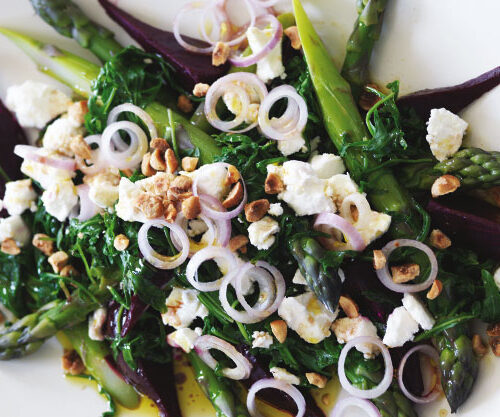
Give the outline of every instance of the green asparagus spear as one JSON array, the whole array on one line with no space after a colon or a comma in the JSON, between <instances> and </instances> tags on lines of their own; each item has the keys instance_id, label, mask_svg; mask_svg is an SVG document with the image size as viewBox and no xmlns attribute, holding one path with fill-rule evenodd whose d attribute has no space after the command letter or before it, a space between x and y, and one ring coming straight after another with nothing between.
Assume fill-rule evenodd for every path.
<instances>
[{"instance_id":1,"label":"green asparagus spear","mask_svg":"<svg viewBox=\"0 0 500 417\"><path fill-rule=\"evenodd\" d=\"M384 12L388 0L358 0L357 5L359 16L355 24L354 29L348 41L347 47L347 51L341 73L344 78L350 83L353 97L357 101L364 87L368 82L368 67L373 48L375 43L379 37L381 31Z\"/></svg>"},{"instance_id":2,"label":"green asparagus spear","mask_svg":"<svg viewBox=\"0 0 500 417\"><path fill-rule=\"evenodd\" d=\"M30 0L35 12L47 23L63 36L75 39L82 47L89 49L103 62L107 61L123 48L114 38L113 33L106 28L92 21L83 13L79 7L69 0Z\"/></svg>"}]
</instances>

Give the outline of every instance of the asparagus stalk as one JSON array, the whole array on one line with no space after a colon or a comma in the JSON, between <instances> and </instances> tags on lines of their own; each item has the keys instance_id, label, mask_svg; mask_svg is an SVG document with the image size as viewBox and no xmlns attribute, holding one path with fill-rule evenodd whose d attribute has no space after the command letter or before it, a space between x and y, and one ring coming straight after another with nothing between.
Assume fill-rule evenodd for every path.
<instances>
[{"instance_id":1,"label":"asparagus stalk","mask_svg":"<svg viewBox=\"0 0 500 417\"><path fill-rule=\"evenodd\" d=\"M102 61L105 62L122 50L122 46L114 39L113 33L106 28L90 20L82 11L79 7L69 0L30 0L35 12L47 23L54 28L57 32L66 37L72 38L78 42L81 46L90 50Z\"/></svg>"}]
</instances>

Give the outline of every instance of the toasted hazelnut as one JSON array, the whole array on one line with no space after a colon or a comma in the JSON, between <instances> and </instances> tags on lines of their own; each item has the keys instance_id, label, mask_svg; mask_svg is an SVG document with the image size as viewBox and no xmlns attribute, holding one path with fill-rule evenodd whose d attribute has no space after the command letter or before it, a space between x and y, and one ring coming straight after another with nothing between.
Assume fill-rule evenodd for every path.
<instances>
[{"instance_id":1,"label":"toasted hazelnut","mask_svg":"<svg viewBox=\"0 0 500 417\"><path fill-rule=\"evenodd\" d=\"M134 172L130 169L126 168L128 169L124 169L120 171L127 177L130 178L133 174Z\"/></svg>"},{"instance_id":2,"label":"toasted hazelnut","mask_svg":"<svg viewBox=\"0 0 500 417\"><path fill-rule=\"evenodd\" d=\"M325 387L328 380L327 377L314 372L310 372L305 374L306 377L309 383L319 388L323 388Z\"/></svg>"},{"instance_id":3,"label":"toasted hazelnut","mask_svg":"<svg viewBox=\"0 0 500 417\"><path fill-rule=\"evenodd\" d=\"M230 46L223 42L217 42L213 51L212 56L212 65L215 66L220 66L225 64L226 63L230 53Z\"/></svg>"},{"instance_id":4,"label":"toasted hazelnut","mask_svg":"<svg viewBox=\"0 0 500 417\"><path fill-rule=\"evenodd\" d=\"M165 153L158 149L155 149L152 153L150 159L150 164L153 169L157 171L165 171L166 169Z\"/></svg>"},{"instance_id":5,"label":"toasted hazelnut","mask_svg":"<svg viewBox=\"0 0 500 417\"><path fill-rule=\"evenodd\" d=\"M161 172L162 173L158 173L153 177L152 188L152 192L157 195L166 195L168 191L173 178L174 178L173 175Z\"/></svg>"},{"instance_id":6,"label":"toasted hazelnut","mask_svg":"<svg viewBox=\"0 0 500 417\"><path fill-rule=\"evenodd\" d=\"M75 350L64 350L64 353L62 357L62 364L63 370L67 373L71 375L78 375L82 374L85 370L85 366L84 366L83 362L78 354Z\"/></svg>"},{"instance_id":7,"label":"toasted hazelnut","mask_svg":"<svg viewBox=\"0 0 500 417\"><path fill-rule=\"evenodd\" d=\"M2 241L0 248L1 251L6 254L11 255L15 255L13 256L20 254L21 251L15 240L11 238L6 238L6 239Z\"/></svg>"},{"instance_id":8,"label":"toasted hazelnut","mask_svg":"<svg viewBox=\"0 0 500 417\"><path fill-rule=\"evenodd\" d=\"M374 250L373 253L373 262L374 268L375 270L379 270L385 267L387 260L384 254L381 250Z\"/></svg>"},{"instance_id":9,"label":"toasted hazelnut","mask_svg":"<svg viewBox=\"0 0 500 417\"><path fill-rule=\"evenodd\" d=\"M197 83L194 87L193 91L193 95L197 97L205 97L210 87L208 84L202 83Z\"/></svg>"},{"instance_id":10,"label":"toasted hazelnut","mask_svg":"<svg viewBox=\"0 0 500 417\"><path fill-rule=\"evenodd\" d=\"M151 156L151 152L150 154L149 152L144 154L141 165L141 170L142 174L148 177L149 177L153 176L156 172L151 166L150 162Z\"/></svg>"},{"instance_id":11,"label":"toasted hazelnut","mask_svg":"<svg viewBox=\"0 0 500 417\"><path fill-rule=\"evenodd\" d=\"M237 183L240 179L241 177L239 172L237 168L232 165L229 165L226 178L225 179L225 184L227 185L231 185Z\"/></svg>"},{"instance_id":12,"label":"toasted hazelnut","mask_svg":"<svg viewBox=\"0 0 500 417\"><path fill-rule=\"evenodd\" d=\"M246 245L244 246L239 249L240 253L245 254L247 253L247 247Z\"/></svg>"},{"instance_id":13,"label":"toasted hazelnut","mask_svg":"<svg viewBox=\"0 0 500 417\"><path fill-rule=\"evenodd\" d=\"M442 231L438 229L435 229L431 232L430 237L430 242L432 246L438 249L445 249L451 246L451 241Z\"/></svg>"},{"instance_id":14,"label":"toasted hazelnut","mask_svg":"<svg viewBox=\"0 0 500 417\"><path fill-rule=\"evenodd\" d=\"M77 135L72 138L70 142L70 148L73 153L77 156L83 159L90 159L92 156L91 149L89 145L84 139L82 135Z\"/></svg>"},{"instance_id":15,"label":"toasted hazelnut","mask_svg":"<svg viewBox=\"0 0 500 417\"><path fill-rule=\"evenodd\" d=\"M302 46L297 26L291 26L284 30L285 35L290 39L292 48L296 50L301 50Z\"/></svg>"},{"instance_id":16,"label":"toasted hazelnut","mask_svg":"<svg viewBox=\"0 0 500 417\"><path fill-rule=\"evenodd\" d=\"M166 172L173 174L177 169L179 164L174 152L172 149L167 149L165 153L166 168Z\"/></svg>"},{"instance_id":17,"label":"toasted hazelnut","mask_svg":"<svg viewBox=\"0 0 500 417\"><path fill-rule=\"evenodd\" d=\"M178 97L177 105L180 110L185 113L191 113L193 110L193 104L189 98L186 95L182 94Z\"/></svg>"},{"instance_id":18,"label":"toasted hazelnut","mask_svg":"<svg viewBox=\"0 0 500 417\"><path fill-rule=\"evenodd\" d=\"M287 325L285 321L283 320L275 320L270 323L270 326L273 334L280 343L284 343L287 337Z\"/></svg>"},{"instance_id":19,"label":"toasted hazelnut","mask_svg":"<svg viewBox=\"0 0 500 417\"><path fill-rule=\"evenodd\" d=\"M431 287L426 296L428 300L433 300L439 296L442 291L443 287L441 280L435 279Z\"/></svg>"},{"instance_id":20,"label":"toasted hazelnut","mask_svg":"<svg viewBox=\"0 0 500 417\"><path fill-rule=\"evenodd\" d=\"M116 236L115 237L113 244L115 249L119 251L123 251L127 249L129 245L130 241L128 237L124 234L120 234Z\"/></svg>"},{"instance_id":21,"label":"toasted hazelnut","mask_svg":"<svg viewBox=\"0 0 500 417\"><path fill-rule=\"evenodd\" d=\"M77 124L79 125L83 125L85 121L85 116L88 112L88 110L87 101L78 101L80 102L75 102L69 106L68 111L68 117Z\"/></svg>"},{"instance_id":22,"label":"toasted hazelnut","mask_svg":"<svg viewBox=\"0 0 500 417\"><path fill-rule=\"evenodd\" d=\"M490 324L487 329L486 332L487 335L491 337L500 337L500 323L496 323L494 324Z\"/></svg>"},{"instance_id":23,"label":"toasted hazelnut","mask_svg":"<svg viewBox=\"0 0 500 417\"><path fill-rule=\"evenodd\" d=\"M405 283L411 281L417 277L420 273L420 268L418 264L402 264L404 265L395 266L391 267L392 277L393 282L400 284L401 283Z\"/></svg>"},{"instance_id":24,"label":"toasted hazelnut","mask_svg":"<svg viewBox=\"0 0 500 417\"><path fill-rule=\"evenodd\" d=\"M223 207L227 209L231 208L235 206L239 203L240 203L243 197L244 191L241 182L237 182L234 186L226 198L222 203Z\"/></svg>"},{"instance_id":25,"label":"toasted hazelnut","mask_svg":"<svg viewBox=\"0 0 500 417\"><path fill-rule=\"evenodd\" d=\"M201 213L201 207L200 200L198 196L192 196L182 201L182 209L181 207L182 212L186 219L190 220L193 219L197 218Z\"/></svg>"},{"instance_id":26,"label":"toasted hazelnut","mask_svg":"<svg viewBox=\"0 0 500 417\"><path fill-rule=\"evenodd\" d=\"M359 315L359 309L357 304L349 297L345 296L341 296L339 300L339 304L342 310L343 310L347 317L352 318L357 318Z\"/></svg>"},{"instance_id":27,"label":"toasted hazelnut","mask_svg":"<svg viewBox=\"0 0 500 417\"><path fill-rule=\"evenodd\" d=\"M61 270L59 274L60 276L65 277L74 277L79 275L79 274L78 270L71 265L65 265Z\"/></svg>"},{"instance_id":28,"label":"toasted hazelnut","mask_svg":"<svg viewBox=\"0 0 500 417\"><path fill-rule=\"evenodd\" d=\"M366 111L369 111L381 98L377 95L365 89L363 89L360 94L358 103L360 108L361 108ZM367 87L370 87L376 90L380 90L380 88L375 84L367 84Z\"/></svg>"},{"instance_id":29,"label":"toasted hazelnut","mask_svg":"<svg viewBox=\"0 0 500 417\"><path fill-rule=\"evenodd\" d=\"M477 356L483 356L487 353L488 349L487 348L484 344L479 335L480 334L474 334L472 338L472 345L473 349Z\"/></svg>"},{"instance_id":30,"label":"toasted hazelnut","mask_svg":"<svg viewBox=\"0 0 500 417\"><path fill-rule=\"evenodd\" d=\"M33 246L40 250L43 253L47 256L49 256L53 253L54 249L54 243L53 241L48 235L40 233L38 233L33 236L32 242Z\"/></svg>"},{"instance_id":31,"label":"toasted hazelnut","mask_svg":"<svg viewBox=\"0 0 500 417\"><path fill-rule=\"evenodd\" d=\"M255 222L261 220L265 216L268 211L270 207L270 202L266 199L259 199L261 200L256 200L250 203L246 204L244 209L245 211L245 216L248 222Z\"/></svg>"},{"instance_id":32,"label":"toasted hazelnut","mask_svg":"<svg viewBox=\"0 0 500 417\"><path fill-rule=\"evenodd\" d=\"M187 172L191 172L195 170L199 161L199 158L193 157L184 157L181 162L182 169Z\"/></svg>"},{"instance_id":33,"label":"toasted hazelnut","mask_svg":"<svg viewBox=\"0 0 500 417\"><path fill-rule=\"evenodd\" d=\"M434 198L455 192L460 186L460 180L456 177L448 174L440 177L435 180L431 188L431 193Z\"/></svg>"},{"instance_id":34,"label":"toasted hazelnut","mask_svg":"<svg viewBox=\"0 0 500 417\"><path fill-rule=\"evenodd\" d=\"M148 219L160 218L163 214L163 201L162 197L145 193L139 195L136 201L137 207Z\"/></svg>"},{"instance_id":35,"label":"toasted hazelnut","mask_svg":"<svg viewBox=\"0 0 500 417\"><path fill-rule=\"evenodd\" d=\"M285 190L284 184L282 180L278 175L273 173L269 173L266 178L265 183L265 193L268 194L277 194Z\"/></svg>"},{"instance_id":36,"label":"toasted hazelnut","mask_svg":"<svg viewBox=\"0 0 500 417\"><path fill-rule=\"evenodd\" d=\"M249 243L249 240L247 236L243 235L237 235L230 239L228 246L229 248L232 252L237 252L235 251L239 250Z\"/></svg>"},{"instance_id":37,"label":"toasted hazelnut","mask_svg":"<svg viewBox=\"0 0 500 417\"><path fill-rule=\"evenodd\" d=\"M171 203L169 203L166 208L164 213L164 217L167 222L171 223L175 222L178 213L175 204Z\"/></svg>"},{"instance_id":38,"label":"toasted hazelnut","mask_svg":"<svg viewBox=\"0 0 500 417\"><path fill-rule=\"evenodd\" d=\"M325 394L323 394L321 398L321 401L323 405L328 406L330 405L332 401L331 394L327 393Z\"/></svg>"},{"instance_id":39,"label":"toasted hazelnut","mask_svg":"<svg viewBox=\"0 0 500 417\"><path fill-rule=\"evenodd\" d=\"M51 265L55 273L57 274L61 271L63 267L67 265L69 258L69 257L66 252L62 251L58 251L58 252L53 253L48 259L49 264Z\"/></svg>"},{"instance_id":40,"label":"toasted hazelnut","mask_svg":"<svg viewBox=\"0 0 500 417\"><path fill-rule=\"evenodd\" d=\"M493 352L495 356L500 357L500 337L494 337L490 339L490 345Z\"/></svg>"},{"instance_id":41,"label":"toasted hazelnut","mask_svg":"<svg viewBox=\"0 0 500 417\"><path fill-rule=\"evenodd\" d=\"M166 139L162 138L153 138L150 143L150 145L151 149L158 150L164 152L168 149L170 148L170 147Z\"/></svg>"},{"instance_id":42,"label":"toasted hazelnut","mask_svg":"<svg viewBox=\"0 0 500 417\"><path fill-rule=\"evenodd\" d=\"M169 190L175 195L179 195L187 192L191 190L192 184L192 179L189 177L182 175L178 175L172 182Z\"/></svg>"}]
</instances>

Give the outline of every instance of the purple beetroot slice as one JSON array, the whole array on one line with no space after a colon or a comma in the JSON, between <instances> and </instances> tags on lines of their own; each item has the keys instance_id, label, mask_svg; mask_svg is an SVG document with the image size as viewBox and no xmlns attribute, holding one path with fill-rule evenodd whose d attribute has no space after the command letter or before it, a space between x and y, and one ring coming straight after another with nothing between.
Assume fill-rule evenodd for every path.
<instances>
[{"instance_id":1,"label":"purple beetroot slice","mask_svg":"<svg viewBox=\"0 0 500 417\"><path fill-rule=\"evenodd\" d=\"M229 64L218 67L213 66L211 62L211 56L197 54L186 50L180 46L171 32L160 30L141 21L119 8L107 0L99 0L99 2L111 18L116 22L147 51L159 54L177 70L178 74L178 79L182 85L187 91L191 91L196 83L206 83L210 84L222 76L227 72Z\"/></svg>"},{"instance_id":2,"label":"purple beetroot slice","mask_svg":"<svg viewBox=\"0 0 500 417\"><path fill-rule=\"evenodd\" d=\"M499 66L477 77L458 85L448 87L433 89L425 89L399 98L397 102L399 107L410 107L415 109L417 113L423 120L428 120L432 108L445 108L457 114L477 99L500 84L500 66Z\"/></svg>"}]
</instances>

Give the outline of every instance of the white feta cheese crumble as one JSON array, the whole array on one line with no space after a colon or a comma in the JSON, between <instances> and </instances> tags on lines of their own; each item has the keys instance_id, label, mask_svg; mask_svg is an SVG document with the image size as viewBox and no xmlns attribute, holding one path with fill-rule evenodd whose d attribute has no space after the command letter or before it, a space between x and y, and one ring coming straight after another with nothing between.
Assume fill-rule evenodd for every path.
<instances>
[{"instance_id":1,"label":"white feta cheese crumble","mask_svg":"<svg viewBox=\"0 0 500 417\"><path fill-rule=\"evenodd\" d=\"M316 297L311 291L294 297L286 297L281 304L278 310L278 315L287 323L288 327L295 331L303 339L307 342L313 344L319 343L331 334L330 328L337 315L330 312Z\"/></svg>"},{"instance_id":2,"label":"white feta cheese crumble","mask_svg":"<svg viewBox=\"0 0 500 417\"><path fill-rule=\"evenodd\" d=\"M328 179L335 175L340 174L344 174L346 170L345 166L341 157L333 154L322 154L320 155L316 155L311 158L310 163L313 170L319 178L324 179Z\"/></svg>"},{"instance_id":3,"label":"white feta cheese crumble","mask_svg":"<svg viewBox=\"0 0 500 417\"><path fill-rule=\"evenodd\" d=\"M78 197L76 189L71 179L66 179L50 185L43 193L41 199L47 212L62 222L66 220L74 208L78 203Z\"/></svg>"},{"instance_id":4,"label":"white feta cheese crumble","mask_svg":"<svg viewBox=\"0 0 500 417\"><path fill-rule=\"evenodd\" d=\"M462 144L463 137L468 127L468 123L453 113L443 108L438 109L432 109L427 125L427 134L426 139L430 146L431 151L438 161L442 161L450 157L457 152Z\"/></svg>"},{"instance_id":5,"label":"white feta cheese crumble","mask_svg":"<svg viewBox=\"0 0 500 417\"><path fill-rule=\"evenodd\" d=\"M67 110L71 103L70 98L56 88L47 84L30 80L26 80L23 84L11 86L7 90L6 105L11 111L15 112L20 125L24 127L33 127L41 129L50 121Z\"/></svg>"},{"instance_id":6,"label":"white feta cheese crumble","mask_svg":"<svg viewBox=\"0 0 500 417\"><path fill-rule=\"evenodd\" d=\"M403 305L410 314L415 321L425 330L431 330L435 323L435 320L431 314L421 301L414 295L410 293L405 293L402 302Z\"/></svg>"},{"instance_id":7,"label":"white feta cheese crumble","mask_svg":"<svg viewBox=\"0 0 500 417\"><path fill-rule=\"evenodd\" d=\"M403 346L408 341L413 340L414 336L418 331L419 327L418 323L412 317L405 307L401 306L396 308L388 317L386 331L383 341L385 345L391 348Z\"/></svg>"},{"instance_id":8,"label":"white feta cheese crumble","mask_svg":"<svg viewBox=\"0 0 500 417\"><path fill-rule=\"evenodd\" d=\"M167 335L167 342L170 346L175 347L181 348L185 353L189 353L194 347L194 344L200 335L197 331L189 328L181 328Z\"/></svg>"},{"instance_id":9,"label":"white feta cheese crumble","mask_svg":"<svg viewBox=\"0 0 500 417\"><path fill-rule=\"evenodd\" d=\"M21 172L39 183L42 188L46 189L50 186L64 180L69 180L75 176L75 173L67 170L56 168L43 164L29 160L24 160L21 166ZM44 149L40 149L38 152L39 155L57 158L54 154L50 153Z\"/></svg>"},{"instance_id":10,"label":"white feta cheese crumble","mask_svg":"<svg viewBox=\"0 0 500 417\"><path fill-rule=\"evenodd\" d=\"M306 280L300 271L300 269L297 269L292 280L292 283L300 285L307 285L307 281Z\"/></svg>"},{"instance_id":11,"label":"white feta cheese crumble","mask_svg":"<svg viewBox=\"0 0 500 417\"><path fill-rule=\"evenodd\" d=\"M191 172L180 172L181 175L184 175L192 178L192 180L198 179L197 185L199 194L207 194L222 200L230 192L230 185L226 183L227 173L227 169L223 166L216 164L203 165L203 166L196 170Z\"/></svg>"},{"instance_id":12,"label":"white feta cheese crumble","mask_svg":"<svg viewBox=\"0 0 500 417\"><path fill-rule=\"evenodd\" d=\"M143 223L147 221L146 217L136 206L136 202L137 198L143 191L137 181L136 183L131 182L128 178L122 176L118 187L119 195L118 202L115 207L117 216L123 220L134 222L134 221Z\"/></svg>"},{"instance_id":13,"label":"white feta cheese crumble","mask_svg":"<svg viewBox=\"0 0 500 417\"><path fill-rule=\"evenodd\" d=\"M332 328L337 338L337 341L341 344L346 343L355 338L364 336L377 337L377 329L368 318L360 316L356 318L342 318L337 320L333 323ZM363 353L366 358L370 358L379 352L376 346L369 344L359 344L355 347L359 352Z\"/></svg>"},{"instance_id":14,"label":"white feta cheese crumble","mask_svg":"<svg viewBox=\"0 0 500 417\"><path fill-rule=\"evenodd\" d=\"M197 299L198 291L191 289L185 289L174 287L166 300L167 312L162 314L162 320L165 325L169 325L177 329L188 327L197 317L203 318L208 315L208 309Z\"/></svg>"},{"instance_id":15,"label":"white feta cheese crumble","mask_svg":"<svg viewBox=\"0 0 500 417\"><path fill-rule=\"evenodd\" d=\"M274 378L292 385L299 385L300 383L300 378L286 370L286 369L278 367L273 367L269 369Z\"/></svg>"},{"instance_id":16,"label":"white feta cheese crumble","mask_svg":"<svg viewBox=\"0 0 500 417\"><path fill-rule=\"evenodd\" d=\"M253 340L252 344L252 348L261 348L268 349L273 343L273 339L271 335L267 332L263 331L254 331L252 335Z\"/></svg>"},{"instance_id":17,"label":"white feta cheese crumble","mask_svg":"<svg viewBox=\"0 0 500 417\"><path fill-rule=\"evenodd\" d=\"M250 224L248 228L248 232L250 243L256 247L260 250L264 250L268 249L273 245L275 241L275 237L274 235L280 231L279 224L275 220L268 216L266 216L258 221Z\"/></svg>"},{"instance_id":18,"label":"white feta cheese crumble","mask_svg":"<svg viewBox=\"0 0 500 417\"><path fill-rule=\"evenodd\" d=\"M281 203L272 203L274 204L270 204L270 207L268 211L268 214L276 217L281 216L283 213L283 209L281 205Z\"/></svg>"},{"instance_id":19,"label":"white feta cheese crumble","mask_svg":"<svg viewBox=\"0 0 500 417\"><path fill-rule=\"evenodd\" d=\"M97 174L90 176L85 176L84 181L89 187L89 197L91 201L99 207L106 209L112 208L118 199L119 197L119 186L121 179L118 169L110 168Z\"/></svg>"},{"instance_id":20,"label":"white feta cheese crumble","mask_svg":"<svg viewBox=\"0 0 500 417\"><path fill-rule=\"evenodd\" d=\"M279 77L285 78L285 68L282 62L282 46L280 41L272 51L267 54L265 58L261 59L257 64L257 76L265 83ZM256 53L263 49L273 35L273 29L260 29L255 26L253 26L248 29L246 33L249 45L253 52Z\"/></svg>"},{"instance_id":21,"label":"white feta cheese crumble","mask_svg":"<svg viewBox=\"0 0 500 417\"><path fill-rule=\"evenodd\" d=\"M206 223L203 220L199 219L195 219L188 221L187 234L190 237L195 237L200 235L203 234L208 231L208 227Z\"/></svg>"},{"instance_id":22,"label":"white feta cheese crumble","mask_svg":"<svg viewBox=\"0 0 500 417\"><path fill-rule=\"evenodd\" d=\"M328 185L327 190L328 195L330 195L337 207L340 208L344 199L351 194L359 192L358 186L351 178L348 174L338 174L331 177L327 180Z\"/></svg>"},{"instance_id":23,"label":"white feta cheese crumble","mask_svg":"<svg viewBox=\"0 0 500 417\"><path fill-rule=\"evenodd\" d=\"M369 215L369 219L362 225L357 224L359 223L353 224L360 234L367 245L386 233L390 226L392 218L388 214L371 211Z\"/></svg>"},{"instance_id":24,"label":"white feta cheese crumble","mask_svg":"<svg viewBox=\"0 0 500 417\"><path fill-rule=\"evenodd\" d=\"M300 135L296 137L277 141L277 148L284 156L288 156L298 152L306 152L307 148L305 145L305 140Z\"/></svg>"},{"instance_id":25,"label":"white feta cheese crumble","mask_svg":"<svg viewBox=\"0 0 500 417\"><path fill-rule=\"evenodd\" d=\"M37 195L32 186L32 182L29 178L24 180L12 181L6 183L6 189L3 204L10 215L18 215L29 209L35 212L36 208L36 204L35 202Z\"/></svg>"},{"instance_id":26,"label":"white feta cheese crumble","mask_svg":"<svg viewBox=\"0 0 500 417\"><path fill-rule=\"evenodd\" d=\"M75 124L73 119L63 116L56 120L48 126L43 139L43 148L69 156L74 156L74 152L72 151L70 146L72 139L84 133L84 129Z\"/></svg>"},{"instance_id":27,"label":"white feta cheese crumble","mask_svg":"<svg viewBox=\"0 0 500 417\"><path fill-rule=\"evenodd\" d=\"M494 279L496 284L499 288L500 290L500 267L495 271L494 275Z\"/></svg>"},{"instance_id":28,"label":"white feta cheese crumble","mask_svg":"<svg viewBox=\"0 0 500 417\"><path fill-rule=\"evenodd\" d=\"M27 226L19 215L14 215L6 218L0 219L0 242L2 242L6 239L10 238L15 240L20 247L24 246L30 241L31 233Z\"/></svg>"},{"instance_id":29,"label":"white feta cheese crumble","mask_svg":"<svg viewBox=\"0 0 500 417\"><path fill-rule=\"evenodd\" d=\"M107 312L106 308L102 307L96 310L95 310L93 314L89 317L89 322L88 335L91 340L100 341L104 341L104 336L102 330L107 316Z\"/></svg>"}]
</instances>

